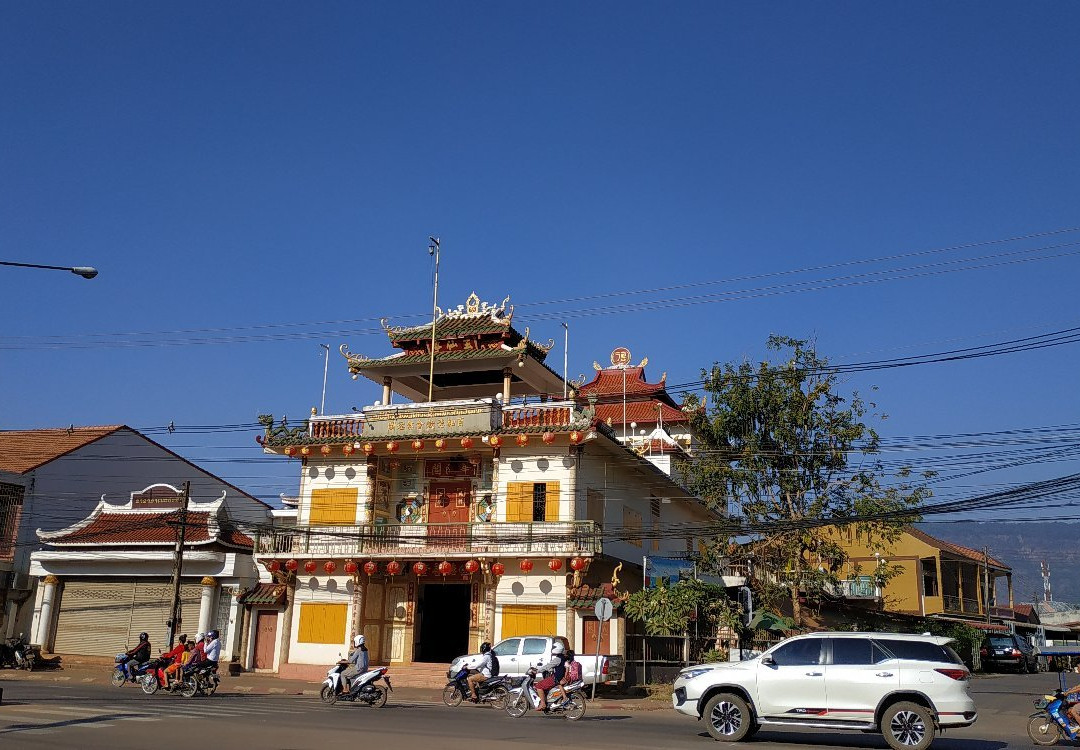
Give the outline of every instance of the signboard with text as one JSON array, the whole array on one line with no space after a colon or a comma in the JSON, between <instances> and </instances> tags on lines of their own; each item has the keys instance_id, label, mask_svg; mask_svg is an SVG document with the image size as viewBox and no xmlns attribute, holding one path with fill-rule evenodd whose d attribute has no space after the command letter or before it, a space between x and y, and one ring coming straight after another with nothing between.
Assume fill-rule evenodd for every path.
<instances>
[{"instance_id":1,"label":"signboard with text","mask_svg":"<svg viewBox=\"0 0 1080 750\"><path fill-rule=\"evenodd\" d=\"M423 408L393 409L381 411L366 411L362 436L369 439L386 439L403 436L437 436L447 433L472 433L478 435L486 434L497 427L495 408L485 405L469 406L435 406Z\"/></svg>"}]
</instances>

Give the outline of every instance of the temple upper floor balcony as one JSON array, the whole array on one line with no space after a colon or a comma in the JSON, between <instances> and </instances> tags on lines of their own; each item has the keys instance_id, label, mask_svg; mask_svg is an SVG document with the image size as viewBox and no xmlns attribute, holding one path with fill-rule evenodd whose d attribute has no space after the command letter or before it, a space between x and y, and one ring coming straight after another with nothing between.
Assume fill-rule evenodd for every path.
<instances>
[{"instance_id":1,"label":"temple upper floor balcony","mask_svg":"<svg viewBox=\"0 0 1080 750\"><path fill-rule=\"evenodd\" d=\"M267 532L255 537L255 554L259 556L360 557L383 559L435 557L449 559L463 559L475 556L502 556L511 557L531 555L558 556L597 555L603 550L599 526L591 521L556 521L552 522L500 522L387 524L340 526L300 526Z\"/></svg>"}]
</instances>

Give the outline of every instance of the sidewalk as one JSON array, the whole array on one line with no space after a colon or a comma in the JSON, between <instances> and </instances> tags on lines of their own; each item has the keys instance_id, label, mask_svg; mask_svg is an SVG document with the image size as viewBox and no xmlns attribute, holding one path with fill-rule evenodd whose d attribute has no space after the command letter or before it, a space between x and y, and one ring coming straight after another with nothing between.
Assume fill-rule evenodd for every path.
<instances>
[{"instance_id":1,"label":"sidewalk","mask_svg":"<svg viewBox=\"0 0 1080 750\"><path fill-rule=\"evenodd\" d=\"M58 669L29 672L8 669L0 670L0 685L19 681L49 682L109 686L113 666L110 660L91 657L64 657L64 666ZM317 696L321 688L321 682L282 679L272 674L243 673L231 677L226 670L222 670L220 693L259 695L294 695ZM668 710L672 707L669 699L628 696L614 693L608 688L599 688L597 698L589 701L590 709L633 711ZM395 687L391 700L442 705L441 689L410 687ZM393 667L388 675L393 683ZM137 689L134 685L119 689Z\"/></svg>"}]
</instances>

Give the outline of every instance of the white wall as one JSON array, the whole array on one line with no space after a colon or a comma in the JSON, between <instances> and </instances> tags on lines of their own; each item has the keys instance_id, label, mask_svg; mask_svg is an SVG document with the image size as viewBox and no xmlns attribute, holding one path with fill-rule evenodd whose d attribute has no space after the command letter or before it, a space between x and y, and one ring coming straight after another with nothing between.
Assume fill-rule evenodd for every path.
<instances>
[{"instance_id":1,"label":"white wall","mask_svg":"<svg viewBox=\"0 0 1080 750\"><path fill-rule=\"evenodd\" d=\"M515 606L554 606L558 608L556 623L557 632L551 635L566 635L566 586L567 576L563 574L553 574L545 568L546 574L538 571L541 566L546 566L547 558L531 558L536 568L529 574L511 572L511 568L517 572L518 559L508 559L503 561L507 566L507 573L499 579L496 591L495 636L496 641L502 640L502 607L506 605Z\"/></svg>"},{"instance_id":2,"label":"white wall","mask_svg":"<svg viewBox=\"0 0 1080 750\"><path fill-rule=\"evenodd\" d=\"M361 451L348 458L340 454L327 457L309 457L306 466L300 467L300 498L298 522L301 526L310 524L311 499L313 490L336 488L356 488L358 496L355 524L368 523L368 485L366 457Z\"/></svg>"},{"instance_id":3,"label":"white wall","mask_svg":"<svg viewBox=\"0 0 1080 750\"><path fill-rule=\"evenodd\" d=\"M353 581L347 576L320 577L301 575L297 582L294 599L290 639L289 662L301 664L325 664L329 667L341 658L347 657L349 652L348 641L350 623L352 619ZM300 610L302 603L314 603L350 604L346 618L345 626L340 644L326 644L300 643L298 639L300 627Z\"/></svg>"},{"instance_id":4,"label":"white wall","mask_svg":"<svg viewBox=\"0 0 1080 750\"><path fill-rule=\"evenodd\" d=\"M544 445L538 436L533 436L530 445L523 447L505 447L501 450L498 470L499 492L495 520L501 522L506 520L506 501L508 482L524 482L535 483L560 482L559 520L574 520L576 510L571 493L570 476L574 460L565 448L555 448Z\"/></svg>"}]
</instances>

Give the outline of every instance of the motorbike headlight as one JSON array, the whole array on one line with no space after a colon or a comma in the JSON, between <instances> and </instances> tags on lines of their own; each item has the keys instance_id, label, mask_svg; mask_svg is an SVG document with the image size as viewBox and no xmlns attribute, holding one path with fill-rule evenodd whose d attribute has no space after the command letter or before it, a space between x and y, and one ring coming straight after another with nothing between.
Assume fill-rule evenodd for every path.
<instances>
[{"instance_id":1,"label":"motorbike headlight","mask_svg":"<svg viewBox=\"0 0 1080 750\"><path fill-rule=\"evenodd\" d=\"M679 676L685 679L690 680L705 674L713 670L706 668L692 668L680 672Z\"/></svg>"}]
</instances>

